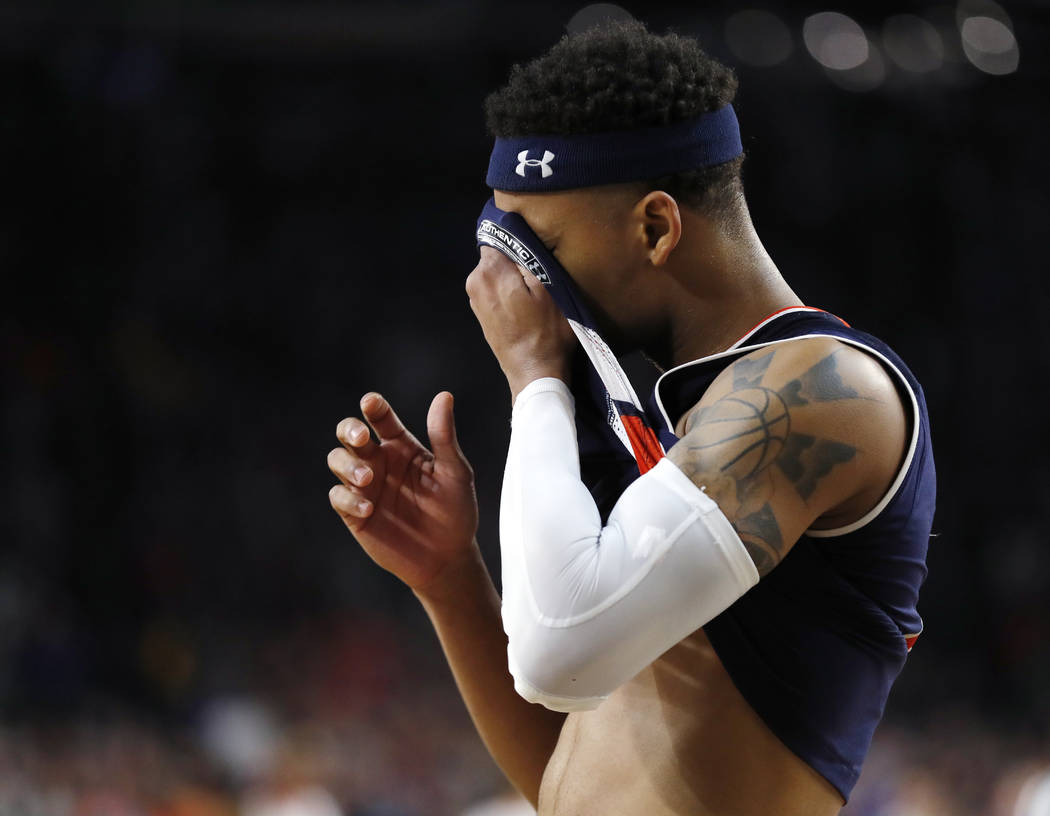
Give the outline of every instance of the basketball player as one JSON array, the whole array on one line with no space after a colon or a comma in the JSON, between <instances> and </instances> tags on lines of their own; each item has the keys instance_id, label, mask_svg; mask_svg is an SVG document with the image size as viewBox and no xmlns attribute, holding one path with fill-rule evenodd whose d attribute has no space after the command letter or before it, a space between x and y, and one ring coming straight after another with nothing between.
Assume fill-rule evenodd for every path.
<instances>
[{"instance_id":1,"label":"basketball player","mask_svg":"<svg viewBox=\"0 0 1050 816\"><path fill-rule=\"evenodd\" d=\"M574 407L586 386L572 377L576 334L540 279L486 245L466 284L471 306L511 388L513 420L500 516L504 598L499 598L474 542L478 516L471 469L456 441L451 393L437 394L428 414L429 451L406 430L387 401L373 392L361 399L363 420L340 421L328 465L341 482L330 493L331 504L369 555L412 588L432 620L471 716L497 763L541 814L821 816L838 812L854 785L891 686L922 623L916 610L933 510L934 474L927 416L920 386L891 349L833 316L804 306L782 277L753 229L741 189L739 137L732 111L735 77L686 38L654 35L634 22L565 38L547 54L513 73L508 85L488 100L489 125L497 138L489 173L497 210L521 217L571 279L601 334L615 350L642 349L664 370L646 412L667 454L652 466L642 464L606 510L599 489L582 481Z\"/></svg>"}]
</instances>

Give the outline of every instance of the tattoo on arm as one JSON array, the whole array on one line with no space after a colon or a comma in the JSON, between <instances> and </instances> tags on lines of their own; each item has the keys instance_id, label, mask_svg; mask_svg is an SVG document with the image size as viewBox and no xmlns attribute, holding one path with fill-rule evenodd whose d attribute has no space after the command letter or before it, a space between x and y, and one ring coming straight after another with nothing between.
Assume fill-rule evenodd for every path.
<instances>
[{"instance_id":1,"label":"tattoo on arm","mask_svg":"<svg viewBox=\"0 0 1050 816\"><path fill-rule=\"evenodd\" d=\"M753 360L744 358L733 364L732 372L734 390L742 388L757 386L761 381L773 358L776 351L772 351L762 357Z\"/></svg>"},{"instance_id":2,"label":"tattoo on arm","mask_svg":"<svg viewBox=\"0 0 1050 816\"><path fill-rule=\"evenodd\" d=\"M768 574L781 560L783 553L783 543L780 529L770 505L766 502L761 509L737 520L735 526L740 537L761 576Z\"/></svg>"},{"instance_id":3,"label":"tattoo on arm","mask_svg":"<svg viewBox=\"0 0 1050 816\"><path fill-rule=\"evenodd\" d=\"M856 449L846 444L830 440L820 439L802 433L792 433L786 438L784 449L776 460L776 465L793 484L800 496L806 500L813 494L819 480L828 475L834 466L850 461L856 453Z\"/></svg>"},{"instance_id":4,"label":"tattoo on arm","mask_svg":"<svg viewBox=\"0 0 1050 816\"><path fill-rule=\"evenodd\" d=\"M835 357L840 352L836 351L821 360L797 378L786 384L780 392L787 404L791 406L799 406L815 402L825 402L844 399L858 399L859 394L843 382L838 372Z\"/></svg>"},{"instance_id":5,"label":"tattoo on arm","mask_svg":"<svg viewBox=\"0 0 1050 816\"><path fill-rule=\"evenodd\" d=\"M772 469L775 465L805 502L836 466L853 460L858 450L848 444L791 431L791 410L801 406L834 400L861 399L860 395L840 378L834 352L777 390L761 385L776 350L759 358L738 360L732 367L733 390L717 401L699 409L687 418L684 431L685 455L675 461L692 480L709 491L732 521L762 577L772 570L783 556L785 547L780 527L769 501L774 489Z\"/></svg>"}]
</instances>

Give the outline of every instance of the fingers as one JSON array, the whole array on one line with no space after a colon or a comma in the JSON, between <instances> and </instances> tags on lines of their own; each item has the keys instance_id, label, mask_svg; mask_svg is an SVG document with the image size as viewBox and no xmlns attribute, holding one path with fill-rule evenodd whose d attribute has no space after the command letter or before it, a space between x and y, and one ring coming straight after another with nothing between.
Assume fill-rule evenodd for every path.
<instances>
[{"instance_id":1,"label":"fingers","mask_svg":"<svg viewBox=\"0 0 1050 816\"><path fill-rule=\"evenodd\" d=\"M497 250L482 246L480 261L468 277L465 286L468 296L472 298L481 296L486 292L499 291L505 296L509 293L525 291L527 279L537 280L532 273Z\"/></svg>"},{"instance_id":2,"label":"fingers","mask_svg":"<svg viewBox=\"0 0 1050 816\"><path fill-rule=\"evenodd\" d=\"M369 459L377 452L379 447L371 437L369 430L370 425L381 441L395 440L406 435L407 431L385 398L374 392L370 392L361 399L362 413L368 424L355 417L349 417L341 421L337 427L337 437L350 450L361 458Z\"/></svg>"},{"instance_id":3,"label":"fingers","mask_svg":"<svg viewBox=\"0 0 1050 816\"><path fill-rule=\"evenodd\" d=\"M366 487L372 483L374 478L374 471L365 460L348 452L345 448L339 447L329 452L327 460L330 471L336 476L347 486L361 488Z\"/></svg>"},{"instance_id":4,"label":"fingers","mask_svg":"<svg viewBox=\"0 0 1050 816\"><path fill-rule=\"evenodd\" d=\"M329 491L330 504L337 513L352 529L371 516L374 509L374 504L354 489L343 485L335 485Z\"/></svg>"},{"instance_id":5,"label":"fingers","mask_svg":"<svg viewBox=\"0 0 1050 816\"><path fill-rule=\"evenodd\" d=\"M336 434L343 446L329 452L327 460L331 472L342 482L329 490L330 504L352 531L356 531L375 511L375 500L383 478L383 459L379 454L382 448L373 440L369 430L370 424L381 442L406 437L415 442L388 403L381 395L371 392L361 399L361 410L367 423L355 417L348 417L338 424Z\"/></svg>"},{"instance_id":6,"label":"fingers","mask_svg":"<svg viewBox=\"0 0 1050 816\"><path fill-rule=\"evenodd\" d=\"M508 326L518 325L520 315L516 314L522 298L529 300L532 294L524 278L534 276L495 250L490 250L488 257L483 257L468 277L466 287L470 307L481 325L485 337L495 353L494 333L505 332Z\"/></svg>"},{"instance_id":7,"label":"fingers","mask_svg":"<svg viewBox=\"0 0 1050 816\"><path fill-rule=\"evenodd\" d=\"M362 413L381 441L393 440L404 436L407 432L405 427L388 402L379 393L371 392L363 397L361 401Z\"/></svg>"},{"instance_id":8,"label":"fingers","mask_svg":"<svg viewBox=\"0 0 1050 816\"><path fill-rule=\"evenodd\" d=\"M459 445L454 420L454 398L450 392L445 391L436 395L429 409L427 419L427 430L430 443L436 462L440 465L451 465L469 472L470 466Z\"/></svg>"},{"instance_id":9,"label":"fingers","mask_svg":"<svg viewBox=\"0 0 1050 816\"><path fill-rule=\"evenodd\" d=\"M378 447L372 439L367 424L355 417L348 417L338 424L336 433L337 437L347 450L362 458L367 459L374 455Z\"/></svg>"},{"instance_id":10,"label":"fingers","mask_svg":"<svg viewBox=\"0 0 1050 816\"><path fill-rule=\"evenodd\" d=\"M526 271L522 276L525 287L533 296L545 295L549 296L545 286L534 274Z\"/></svg>"},{"instance_id":11,"label":"fingers","mask_svg":"<svg viewBox=\"0 0 1050 816\"><path fill-rule=\"evenodd\" d=\"M353 533L374 513L374 503L364 493L363 489L372 485L375 479L374 458L380 449L372 438L367 424L356 417L348 417L337 425L337 437L343 445L330 451L327 458L329 469L342 483L331 488L329 492L329 503Z\"/></svg>"}]
</instances>

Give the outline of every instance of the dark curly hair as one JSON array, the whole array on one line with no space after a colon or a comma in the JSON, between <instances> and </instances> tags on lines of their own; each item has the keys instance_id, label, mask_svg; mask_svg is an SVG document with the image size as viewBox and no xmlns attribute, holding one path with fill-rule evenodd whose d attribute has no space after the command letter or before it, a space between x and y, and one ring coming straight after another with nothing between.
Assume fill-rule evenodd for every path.
<instances>
[{"instance_id":1,"label":"dark curly hair","mask_svg":"<svg viewBox=\"0 0 1050 816\"><path fill-rule=\"evenodd\" d=\"M733 71L705 53L694 39L671 33L663 36L652 34L642 22L613 22L572 35L566 35L545 54L524 65L514 64L508 83L485 100L488 129L497 138L537 135L573 135L665 125L721 108L733 100L738 84ZM685 171L643 182L647 188L664 190L682 204L715 217L725 215L742 192L740 177L741 157L717 166Z\"/></svg>"}]
</instances>

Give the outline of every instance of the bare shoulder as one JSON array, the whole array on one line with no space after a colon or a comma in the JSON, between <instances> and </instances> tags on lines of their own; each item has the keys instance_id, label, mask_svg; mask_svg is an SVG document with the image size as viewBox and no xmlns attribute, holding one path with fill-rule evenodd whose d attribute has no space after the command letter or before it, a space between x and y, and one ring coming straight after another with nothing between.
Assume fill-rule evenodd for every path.
<instances>
[{"instance_id":1,"label":"bare shoulder","mask_svg":"<svg viewBox=\"0 0 1050 816\"><path fill-rule=\"evenodd\" d=\"M718 503L743 540L762 576L774 568L807 528L845 525L869 512L890 486L903 458L908 431L908 417L891 375L869 354L833 338L804 338L760 349L736 360L718 376L697 404L678 423L679 442L669 451L669 458Z\"/></svg>"}]
</instances>

